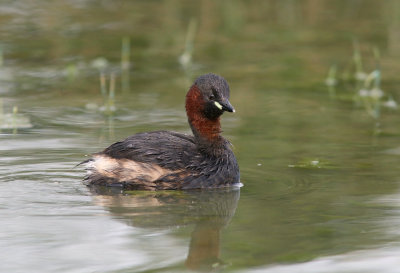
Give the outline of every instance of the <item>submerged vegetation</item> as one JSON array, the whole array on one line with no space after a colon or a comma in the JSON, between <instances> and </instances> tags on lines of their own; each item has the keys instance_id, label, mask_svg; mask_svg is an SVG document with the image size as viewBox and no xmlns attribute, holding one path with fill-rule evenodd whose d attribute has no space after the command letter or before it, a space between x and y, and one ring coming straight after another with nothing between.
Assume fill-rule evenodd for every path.
<instances>
[{"instance_id":1,"label":"submerged vegetation","mask_svg":"<svg viewBox=\"0 0 400 273\"><path fill-rule=\"evenodd\" d=\"M30 121L29 117L23 114L19 113L17 105L12 107L12 111L11 113L7 112L4 111L3 99L0 98L0 133L2 129L3 130L12 130L13 134L16 134L18 131L18 129L27 129L32 127L33 126Z\"/></svg>"},{"instance_id":2,"label":"submerged vegetation","mask_svg":"<svg viewBox=\"0 0 400 273\"><path fill-rule=\"evenodd\" d=\"M91 102L86 105L86 108L91 109L98 109L99 111L104 113L108 116L112 116L115 111L117 110L115 101L116 97L117 81L117 73L121 79L120 90L124 93L129 92L130 88L130 70L131 66L130 57L130 37L123 37L122 40L120 68L112 68L109 62L106 58L102 57L98 57L91 62L91 68L97 70L99 74L100 92L102 99L102 106L98 107L96 104Z\"/></svg>"},{"instance_id":3,"label":"submerged vegetation","mask_svg":"<svg viewBox=\"0 0 400 273\"><path fill-rule=\"evenodd\" d=\"M175 216L189 207L182 219L191 223L197 209L201 223L208 224L214 215L207 204L216 204L215 211L224 214L226 197L211 199L199 206L180 193L159 193L155 198L139 192L118 195L110 201L105 194L98 199L91 197L81 181L84 172L73 166L84 159L84 154L97 151L111 143L138 132L162 129L190 133L185 114L184 101L189 77L214 71L225 77L230 84L232 102L238 113L223 116L223 133L233 144L240 165L242 182L239 205L227 228L213 234L220 237L221 260L228 264L228 271L263 271L264 267L280 263L291 264L281 271L296 272L293 263L316 258L316 263L300 264L315 272L326 271L326 261L336 267L330 271L350 270L369 271L329 261L336 254L351 263L356 253L364 257L360 260L367 268L376 257L384 257L378 268L385 272L398 268L398 222L400 134L398 108L399 99L400 1L303 1L283 0L261 1L248 0L200 1L22 1L1 2L0 38L4 59L0 71L0 132L0 174L3 197L1 234L5 235L1 245L3 272L49 272L67 268L71 271L146 272L182 272L194 225L182 226ZM158 213L157 206L169 200L175 205ZM384 263L389 257L395 262L397 267ZM150 226L158 223L165 224L156 230ZM22 130L23 123L35 127ZM359 39L352 47L351 37ZM136 228L135 223L149 223ZM213 243L203 238L199 243Z\"/></svg>"},{"instance_id":4,"label":"submerged vegetation","mask_svg":"<svg viewBox=\"0 0 400 273\"><path fill-rule=\"evenodd\" d=\"M4 100L0 95L0 134L3 130L12 131L15 135L18 131L18 129L27 129L33 127L29 117L19 112L18 106L15 105L11 107L11 112L7 112L5 109ZM0 77L3 72L4 59L3 54L4 54L2 45L0 43Z\"/></svg>"},{"instance_id":5,"label":"submerged vegetation","mask_svg":"<svg viewBox=\"0 0 400 273\"><path fill-rule=\"evenodd\" d=\"M4 62L3 57L3 48L1 44L0 45L0 69L3 65L3 60Z\"/></svg>"},{"instance_id":6,"label":"submerged vegetation","mask_svg":"<svg viewBox=\"0 0 400 273\"><path fill-rule=\"evenodd\" d=\"M189 23L188 25L186 34L185 39L184 49L183 53L179 56L178 60L187 75L190 75L190 72L193 67L192 59L194 47L194 41L197 29L197 20L193 18L192 18Z\"/></svg>"},{"instance_id":7,"label":"submerged vegetation","mask_svg":"<svg viewBox=\"0 0 400 273\"><path fill-rule=\"evenodd\" d=\"M121 59L121 88L122 92L128 92L130 88L130 69L131 65L130 58L131 53L130 52L130 38L128 37L124 37L122 38Z\"/></svg>"},{"instance_id":8,"label":"submerged vegetation","mask_svg":"<svg viewBox=\"0 0 400 273\"><path fill-rule=\"evenodd\" d=\"M393 110L397 110L397 104L392 95L387 92L383 91L381 87L382 83L382 74L380 60L381 59L379 50L376 46L372 50L375 62L375 66L369 73L364 70L362 55L357 41L354 41L353 51L353 55L352 59L344 71L340 74L338 73L336 65L332 65L329 70L325 83L328 86L329 92L332 98L338 97L338 98L346 100L353 100L358 105L362 105L368 114L375 119L379 119L381 111L381 107L385 107ZM337 94L337 89L338 87L346 93Z\"/></svg>"},{"instance_id":9,"label":"submerged vegetation","mask_svg":"<svg viewBox=\"0 0 400 273\"><path fill-rule=\"evenodd\" d=\"M100 74L100 88L104 103L102 107L100 107L100 110L108 115L111 115L116 110L115 101L115 94L116 78L115 73L111 72L109 78L109 88L107 88L107 79L105 74L103 73Z\"/></svg>"}]
</instances>

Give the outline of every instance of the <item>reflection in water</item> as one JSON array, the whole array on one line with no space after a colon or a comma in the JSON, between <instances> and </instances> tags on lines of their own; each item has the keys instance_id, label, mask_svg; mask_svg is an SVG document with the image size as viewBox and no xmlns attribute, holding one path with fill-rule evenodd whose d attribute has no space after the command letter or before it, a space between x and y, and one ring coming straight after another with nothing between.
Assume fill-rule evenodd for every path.
<instances>
[{"instance_id":1,"label":"reflection in water","mask_svg":"<svg viewBox=\"0 0 400 273\"><path fill-rule=\"evenodd\" d=\"M94 195L94 200L96 204L107 208L112 215L132 226L144 228L168 228L193 224L195 225L191 238L188 254L185 264L188 269L195 269L210 270L222 266L223 262L219 260L220 240L220 233L222 228L226 226L235 213L240 194L239 188L221 189L216 189L204 191L192 191L180 192L172 191L150 192L129 192L132 194L123 194L117 189L100 187L92 187L91 190Z\"/></svg>"},{"instance_id":2,"label":"reflection in water","mask_svg":"<svg viewBox=\"0 0 400 273\"><path fill-rule=\"evenodd\" d=\"M66 1L0 1L0 44L4 59L0 72L0 96L3 100L3 124L6 117L12 123L13 107L30 120L32 128L23 129L18 125L18 134L12 135L10 129L3 129L0 139L0 272L132 272L139 268L160 268L178 263L181 268L186 257L188 267L194 268L207 257L218 257L218 237L224 217L207 208L209 215L201 216L199 205L212 206L197 200L192 193L129 195L102 193L93 197L112 213L93 205L80 181L83 173L71 169L83 156L136 132L159 130L189 132L183 107L187 73L176 60L183 52L191 18L197 21L189 76L214 71L229 79L238 113L225 119L224 133L234 143L246 188L241 194L240 207L228 229L224 229L220 257L247 273L253 268L260 268L259 272L400 272L400 234L386 231L399 231L400 219L397 194L381 206L370 200L396 193L400 185L399 155L400 117L398 110L381 108L379 120L370 117L354 99L353 83L341 80L352 74L352 39L359 41L364 71L371 71L377 67L372 48L379 48L382 90L399 102L400 1L279 0L183 1ZM99 70L91 64L97 60L108 60L106 75L116 72L115 113L110 117L98 109L104 102L99 86ZM129 92L123 92L121 68L121 40L130 36ZM330 99L323 82L331 65L336 65L336 98ZM193 233L192 243L180 241L188 229ZM159 227L170 232L153 233L150 227ZM176 225L188 225L177 230ZM229 198L217 197L218 202Z\"/></svg>"}]
</instances>

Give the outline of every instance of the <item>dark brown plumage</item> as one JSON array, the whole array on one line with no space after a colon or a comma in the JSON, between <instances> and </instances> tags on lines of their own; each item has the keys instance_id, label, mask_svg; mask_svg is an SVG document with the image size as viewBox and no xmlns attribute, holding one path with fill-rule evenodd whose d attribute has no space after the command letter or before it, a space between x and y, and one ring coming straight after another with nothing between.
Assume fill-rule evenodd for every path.
<instances>
[{"instance_id":1,"label":"dark brown plumage","mask_svg":"<svg viewBox=\"0 0 400 273\"><path fill-rule=\"evenodd\" d=\"M186 96L186 110L189 122L194 136L168 131L158 131L135 134L122 141L114 143L102 152L94 154L89 160L85 161L88 173L85 179L89 185L121 186L126 189L135 190L191 189L230 186L239 183L239 168L229 142L220 135L220 117L224 111L235 112L229 101L229 87L224 78L214 74L205 74L196 79Z\"/></svg>"}]
</instances>

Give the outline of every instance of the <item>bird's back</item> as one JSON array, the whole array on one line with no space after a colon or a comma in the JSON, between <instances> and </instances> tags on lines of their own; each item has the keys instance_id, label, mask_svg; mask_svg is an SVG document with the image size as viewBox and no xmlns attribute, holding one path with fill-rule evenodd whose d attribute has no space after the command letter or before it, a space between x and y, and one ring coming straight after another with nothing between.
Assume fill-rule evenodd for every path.
<instances>
[{"instance_id":1,"label":"bird's back","mask_svg":"<svg viewBox=\"0 0 400 273\"><path fill-rule=\"evenodd\" d=\"M88 160L88 174L85 180L91 185L122 186L127 189L136 190L179 189L214 187L238 182L238 166L227 141L224 143L225 153L218 157L208 155L201 152L198 147L193 136L169 131L155 131L146 133L141 133L131 136L124 140L113 144L100 153L94 154L92 158ZM232 176L232 171L237 174Z\"/></svg>"}]
</instances>

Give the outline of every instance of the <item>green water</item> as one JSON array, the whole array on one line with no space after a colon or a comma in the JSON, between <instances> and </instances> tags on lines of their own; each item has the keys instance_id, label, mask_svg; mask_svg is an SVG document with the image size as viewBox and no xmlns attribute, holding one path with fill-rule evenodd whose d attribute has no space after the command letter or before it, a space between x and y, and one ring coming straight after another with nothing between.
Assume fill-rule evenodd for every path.
<instances>
[{"instance_id":1,"label":"green water","mask_svg":"<svg viewBox=\"0 0 400 273\"><path fill-rule=\"evenodd\" d=\"M380 1L186 1L169 0L161 1L2 1L0 8L0 272L184 272L189 269L221 272L400 272L399 193L400 120L399 111L391 101L399 102L400 40L400 3L394 0ZM91 192L82 183L84 169L73 167L90 154L134 133L160 129L189 132L184 109L184 95L195 77L208 72L218 73L226 78L230 85L235 114L225 113L222 119L223 133L233 144L241 171L242 188L229 191L134 193L100 190ZM109 101L109 88L112 76L115 80L115 97ZM101 95L100 74L106 79L106 95ZM335 85L327 86L326 81L330 69ZM362 71L372 81L355 79ZM384 97L372 97L377 90L383 90ZM361 61L353 61L361 53Z\"/></svg>"}]
</instances>

